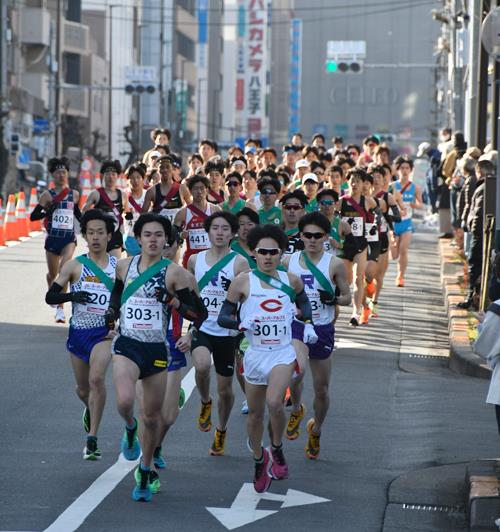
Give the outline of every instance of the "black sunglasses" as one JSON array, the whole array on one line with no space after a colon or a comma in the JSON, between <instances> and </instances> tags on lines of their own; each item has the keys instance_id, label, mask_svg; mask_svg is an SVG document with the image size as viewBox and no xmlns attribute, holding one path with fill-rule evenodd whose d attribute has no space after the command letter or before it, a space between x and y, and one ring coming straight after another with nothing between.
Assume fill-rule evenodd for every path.
<instances>
[{"instance_id":1,"label":"black sunglasses","mask_svg":"<svg viewBox=\"0 0 500 532\"><path fill-rule=\"evenodd\" d=\"M235 187L239 185L240 185L239 181L229 181L228 183L227 181L227 186L230 187Z\"/></svg>"},{"instance_id":2,"label":"black sunglasses","mask_svg":"<svg viewBox=\"0 0 500 532\"><path fill-rule=\"evenodd\" d=\"M303 207L299 205L285 205L284 208L286 210L294 210L294 211L303 209Z\"/></svg>"},{"instance_id":3,"label":"black sunglasses","mask_svg":"<svg viewBox=\"0 0 500 532\"><path fill-rule=\"evenodd\" d=\"M314 239L318 240L324 237L325 235L325 233L321 232L313 232L315 233L309 232L303 232L302 235L304 237L307 239Z\"/></svg>"},{"instance_id":4,"label":"black sunglasses","mask_svg":"<svg viewBox=\"0 0 500 532\"><path fill-rule=\"evenodd\" d=\"M255 251L260 255L266 256L267 255L274 256L278 255L281 251L279 248L256 248Z\"/></svg>"}]
</instances>

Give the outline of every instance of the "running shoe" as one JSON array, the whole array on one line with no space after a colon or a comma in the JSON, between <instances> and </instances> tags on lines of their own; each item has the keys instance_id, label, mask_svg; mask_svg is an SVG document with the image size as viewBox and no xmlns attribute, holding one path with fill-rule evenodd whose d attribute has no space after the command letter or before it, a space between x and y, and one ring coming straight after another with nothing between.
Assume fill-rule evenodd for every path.
<instances>
[{"instance_id":1,"label":"running shoe","mask_svg":"<svg viewBox=\"0 0 500 532\"><path fill-rule=\"evenodd\" d=\"M157 494L161 488L161 484L160 480L159 475L156 471L152 470L149 473L149 484L150 490L152 494ZM140 473L139 472L139 468L137 468L134 473L134 477L138 486L141 481Z\"/></svg>"},{"instance_id":2,"label":"running shoe","mask_svg":"<svg viewBox=\"0 0 500 532\"><path fill-rule=\"evenodd\" d=\"M370 303L371 315L375 318L379 316L378 309L378 302L376 302L372 300Z\"/></svg>"},{"instance_id":3,"label":"running shoe","mask_svg":"<svg viewBox=\"0 0 500 532\"><path fill-rule=\"evenodd\" d=\"M179 399L179 408L181 408L184 406L185 402L185 392L183 388L181 387L180 386Z\"/></svg>"},{"instance_id":4,"label":"running shoe","mask_svg":"<svg viewBox=\"0 0 500 532\"><path fill-rule=\"evenodd\" d=\"M359 314L353 314L349 322L349 325L353 327L355 327L359 326L359 323L360 319Z\"/></svg>"},{"instance_id":5,"label":"running shoe","mask_svg":"<svg viewBox=\"0 0 500 532\"><path fill-rule=\"evenodd\" d=\"M224 455L225 439L226 435L226 431L222 431L216 428L214 439L209 451L209 454L213 456L220 456Z\"/></svg>"},{"instance_id":6,"label":"running shoe","mask_svg":"<svg viewBox=\"0 0 500 532\"><path fill-rule=\"evenodd\" d=\"M241 413L245 415L248 414L249 411L248 404L247 400L244 400L242 404L241 411Z\"/></svg>"},{"instance_id":7,"label":"running shoe","mask_svg":"<svg viewBox=\"0 0 500 532\"><path fill-rule=\"evenodd\" d=\"M271 474L272 478L277 480L288 479L288 466L285 459L282 445L278 448L274 448L271 444L271 453L272 459Z\"/></svg>"},{"instance_id":8,"label":"running shoe","mask_svg":"<svg viewBox=\"0 0 500 532\"><path fill-rule=\"evenodd\" d=\"M82 416L82 421L83 427L86 433L90 433L90 424L91 426L90 417L90 412L88 408L89 407L85 407Z\"/></svg>"},{"instance_id":9,"label":"running shoe","mask_svg":"<svg viewBox=\"0 0 500 532\"><path fill-rule=\"evenodd\" d=\"M134 417L135 423L135 428L131 429L125 428L123 436L121 442L121 451L123 455L126 460L131 461L138 459L140 455L141 451L140 446L137 435L138 429L138 424L136 419Z\"/></svg>"},{"instance_id":10,"label":"running shoe","mask_svg":"<svg viewBox=\"0 0 500 532\"><path fill-rule=\"evenodd\" d=\"M304 416L306 412L305 404L301 403L299 411L292 411L289 418L286 430L286 436L289 440L293 440L297 439L300 434L300 423Z\"/></svg>"},{"instance_id":11,"label":"running shoe","mask_svg":"<svg viewBox=\"0 0 500 532\"><path fill-rule=\"evenodd\" d=\"M63 325L66 321L65 315L63 307L59 307L59 305L56 309L55 316L55 322L58 323L63 323Z\"/></svg>"},{"instance_id":12,"label":"running shoe","mask_svg":"<svg viewBox=\"0 0 500 532\"><path fill-rule=\"evenodd\" d=\"M311 418L307 423L306 427L308 434L308 439L307 443L305 447L305 452L306 456L310 459L317 459L320 451L320 434L315 434L311 431L314 425L314 418Z\"/></svg>"},{"instance_id":13,"label":"running shoe","mask_svg":"<svg viewBox=\"0 0 500 532\"><path fill-rule=\"evenodd\" d=\"M132 499L136 501L141 501L147 502L151 501L152 497L152 493L150 483L150 471L144 471L140 465L134 474L136 485L132 492Z\"/></svg>"},{"instance_id":14,"label":"running shoe","mask_svg":"<svg viewBox=\"0 0 500 532\"><path fill-rule=\"evenodd\" d=\"M269 453L266 448L262 448L263 457L261 462L255 462L255 472L253 482L254 488L257 493L262 493L267 491L272 481L272 478L269 473L270 465L270 458Z\"/></svg>"},{"instance_id":15,"label":"running shoe","mask_svg":"<svg viewBox=\"0 0 500 532\"><path fill-rule=\"evenodd\" d=\"M363 306L363 307L359 323L360 325L364 324L368 324L371 312L369 307L367 306Z\"/></svg>"},{"instance_id":16,"label":"running shoe","mask_svg":"<svg viewBox=\"0 0 500 532\"><path fill-rule=\"evenodd\" d=\"M162 450L161 446L155 448L153 458L154 463L155 467L159 468L160 469L165 469L167 464L166 465L166 461L162 455L161 450Z\"/></svg>"},{"instance_id":17,"label":"running shoe","mask_svg":"<svg viewBox=\"0 0 500 532\"><path fill-rule=\"evenodd\" d=\"M398 275L395 282L397 287L403 287L405 286L405 282L403 277Z\"/></svg>"},{"instance_id":18,"label":"running shoe","mask_svg":"<svg viewBox=\"0 0 500 532\"><path fill-rule=\"evenodd\" d=\"M100 460L102 456L100 450L97 446L97 439L93 437L89 437L84 448L83 453L83 460L94 461Z\"/></svg>"},{"instance_id":19,"label":"running shoe","mask_svg":"<svg viewBox=\"0 0 500 532\"><path fill-rule=\"evenodd\" d=\"M200 431L207 432L211 430L212 424L211 419L212 399L207 403L201 402L201 407L199 416L198 421L198 427Z\"/></svg>"}]
</instances>

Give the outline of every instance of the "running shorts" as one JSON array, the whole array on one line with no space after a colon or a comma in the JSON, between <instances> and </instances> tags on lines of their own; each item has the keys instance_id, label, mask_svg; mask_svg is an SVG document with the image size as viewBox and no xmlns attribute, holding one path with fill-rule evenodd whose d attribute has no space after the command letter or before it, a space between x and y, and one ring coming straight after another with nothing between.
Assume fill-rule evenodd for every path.
<instances>
[{"instance_id":1,"label":"running shorts","mask_svg":"<svg viewBox=\"0 0 500 532\"><path fill-rule=\"evenodd\" d=\"M212 355L216 372L218 374L225 377L230 377L234 374L235 358L237 344L236 337L222 337L211 335L201 331L194 331L191 346L191 353L198 347L205 347Z\"/></svg>"},{"instance_id":2,"label":"running shorts","mask_svg":"<svg viewBox=\"0 0 500 532\"><path fill-rule=\"evenodd\" d=\"M381 255L387 252L389 248L389 240L388 233L386 232L381 232L380 235L380 253Z\"/></svg>"},{"instance_id":3,"label":"running shorts","mask_svg":"<svg viewBox=\"0 0 500 532\"><path fill-rule=\"evenodd\" d=\"M267 385L270 373L278 365L286 365L291 364L296 361L295 349L291 345L284 348L274 350L270 352L266 351L264 352L255 350L250 347L246 350L243 360L244 378L248 383L256 385Z\"/></svg>"},{"instance_id":4,"label":"running shorts","mask_svg":"<svg viewBox=\"0 0 500 532\"><path fill-rule=\"evenodd\" d=\"M96 345L104 341L109 332L108 328L104 326L86 329L79 329L69 326L68 337L66 345L68 351L88 364L89 362L92 350Z\"/></svg>"},{"instance_id":5,"label":"running shorts","mask_svg":"<svg viewBox=\"0 0 500 532\"><path fill-rule=\"evenodd\" d=\"M314 329L318 337L318 341L313 344L309 343L305 344L309 350L309 358L321 360L328 359L331 355L333 350L335 330L333 323L329 324L321 325L314 325ZM303 342L304 323L296 320L292 321L292 338Z\"/></svg>"},{"instance_id":6,"label":"running shorts","mask_svg":"<svg viewBox=\"0 0 500 532\"><path fill-rule=\"evenodd\" d=\"M381 245L380 241L376 241L378 242L369 242L368 245L368 261L372 261L377 262L378 260L379 254L380 256Z\"/></svg>"},{"instance_id":7,"label":"running shorts","mask_svg":"<svg viewBox=\"0 0 500 532\"><path fill-rule=\"evenodd\" d=\"M143 379L166 370L169 362L169 353L166 343L161 343L141 342L123 335L118 335L114 340L112 344L112 353L115 355L120 355L129 359L137 365L140 371L139 379Z\"/></svg>"},{"instance_id":8,"label":"running shorts","mask_svg":"<svg viewBox=\"0 0 500 532\"><path fill-rule=\"evenodd\" d=\"M48 235L45 240L44 249L49 252L59 256L61 255L65 247L70 244L77 244L76 237L72 236L68 238L60 238Z\"/></svg>"},{"instance_id":9,"label":"running shorts","mask_svg":"<svg viewBox=\"0 0 500 532\"><path fill-rule=\"evenodd\" d=\"M174 336L173 331L169 330L167 332L167 340L169 344L169 349L171 358L168 367L168 371L170 372L178 370L187 365L185 354L177 348L175 346L177 340Z\"/></svg>"}]
</instances>

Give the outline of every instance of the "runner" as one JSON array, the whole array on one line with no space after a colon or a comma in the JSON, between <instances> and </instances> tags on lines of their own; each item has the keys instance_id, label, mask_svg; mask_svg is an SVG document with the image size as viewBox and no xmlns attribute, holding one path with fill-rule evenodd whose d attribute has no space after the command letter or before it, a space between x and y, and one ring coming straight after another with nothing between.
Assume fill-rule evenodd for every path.
<instances>
[{"instance_id":1,"label":"runner","mask_svg":"<svg viewBox=\"0 0 500 532\"><path fill-rule=\"evenodd\" d=\"M396 280L396 286L400 287L404 287L405 281L404 276L405 276L408 263L408 251L414 229L412 220L414 209L423 207L422 194L421 187L411 181L411 175L413 167L413 161L408 157L399 156L395 159L394 164L398 174L398 180L394 184L394 188L401 194L404 205L404 209L401 222L394 224L394 235L396 239L396 246L394 259L398 259L398 270Z\"/></svg>"},{"instance_id":2,"label":"runner","mask_svg":"<svg viewBox=\"0 0 500 532\"><path fill-rule=\"evenodd\" d=\"M209 432L212 426L211 416L212 402L210 395L210 371L212 357L217 377L218 409L219 421L209 453L214 456L224 454L227 425L234 401L232 382L234 372L236 344L235 334L228 335L226 330L217 324L217 317L230 285L237 274L247 268L247 261L229 248L231 242L238 229L238 221L233 214L224 211L213 214L205 220L204 227L209 236L211 248L189 258L188 269L195 276L203 302L208 310L208 317L198 331L194 334L191 344L191 351L195 373L195 379L200 394L201 404L197 427L203 432Z\"/></svg>"},{"instance_id":3,"label":"runner","mask_svg":"<svg viewBox=\"0 0 500 532\"><path fill-rule=\"evenodd\" d=\"M290 255L299 250L304 249L304 245L299 235L298 223L300 219L304 214L304 209L308 203L304 193L300 189L288 193L283 196L280 201L282 208L283 228L288 239L288 247L284 254Z\"/></svg>"},{"instance_id":4,"label":"runner","mask_svg":"<svg viewBox=\"0 0 500 532\"><path fill-rule=\"evenodd\" d=\"M209 182L209 187L207 200L210 204L219 205L225 200L225 194L223 188L223 177L225 169L223 161L209 161L205 164L204 169L205 174L208 178Z\"/></svg>"},{"instance_id":5,"label":"runner","mask_svg":"<svg viewBox=\"0 0 500 532\"><path fill-rule=\"evenodd\" d=\"M152 208L153 213L157 213L166 218L172 223L178 211L184 204L184 200L181 191L181 185L173 181L173 173L172 158L169 156L164 156L158 159L158 165L161 181L147 190L142 209L142 213L147 213Z\"/></svg>"},{"instance_id":6,"label":"runner","mask_svg":"<svg viewBox=\"0 0 500 532\"><path fill-rule=\"evenodd\" d=\"M121 257L123 246L123 237L122 233L123 227L123 212L129 210L127 196L120 191L117 187L118 176L122 173L121 163L117 160L113 161L109 160L102 163L100 170L103 180L104 186L92 191L89 195L82 210L83 214L91 208L99 209L106 213L111 213L115 220L115 230L110 241L108 242L107 251L117 258Z\"/></svg>"},{"instance_id":7,"label":"runner","mask_svg":"<svg viewBox=\"0 0 500 532\"><path fill-rule=\"evenodd\" d=\"M245 354L244 362L245 374L245 386L249 408L247 427L250 447L253 453L255 463L254 488L259 493L267 491L271 482L271 478L284 479L288 477L288 468L283 451L282 441L286 423L283 399L296 365L296 355L292 343L291 329L297 305L305 323L303 340L311 343L316 337L311 322L311 306L305 293L302 281L294 275L276 269L289 243L284 232L278 227L270 225L255 227L248 235L248 245L255 254L258 267L251 272L239 275L231 284L227 298L219 314L218 324L227 329L244 331L250 345ZM262 447L264 426L263 420L266 403L269 410L271 446L270 452Z\"/></svg>"},{"instance_id":8,"label":"runner","mask_svg":"<svg viewBox=\"0 0 500 532\"><path fill-rule=\"evenodd\" d=\"M190 257L195 254L210 248L210 242L207 233L204 228L204 221L212 214L221 210L219 206L208 203L207 198L209 187L209 182L207 178L200 175L196 175L189 179L188 186L193 198L193 202L186 206L181 208L177 213L174 220L174 225L178 230L187 243L182 262L183 267L186 268Z\"/></svg>"},{"instance_id":9,"label":"runner","mask_svg":"<svg viewBox=\"0 0 500 532\"><path fill-rule=\"evenodd\" d=\"M317 211L318 209L316 197L319 187L319 182L318 178L315 174L311 172L304 175L302 179L302 189L304 192L307 199L308 203L305 208L306 212L310 212Z\"/></svg>"},{"instance_id":10,"label":"runner","mask_svg":"<svg viewBox=\"0 0 500 532\"><path fill-rule=\"evenodd\" d=\"M69 160L64 157L50 159L47 164L47 168L55 183L55 188L46 190L42 193L36 206L30 216L30 221L37 221L45 218L44 223L47 232L44 246L48 271L45 277L49 288L60 272L63 265L70 260L76 247L76 239L74 225L74 218L80 219L81 215L78 205L79 201L79 192L68 187L69 171ZM56 323L65 323L65 316L62 303L56 307L55 319Z\"/></svg>"},{"instance_id":11,"label":"runner","mask_svg":"<svg viewBox=\"0 0 500 532\"><path fill-rule=\"evenodd\" d=\"M141 254L118 262L116 272L116 279L109 307L105 317L109 327L113 329L115 320L120 319L119 333L112 342L113 372L118 410L127 425L120 445L125 460L137 460L142 449L142 458L136 474L136 484L131 495L134 500L151 501L152 489L157 492L159 479L157 473L151 470L154 452L160 440L160 421L167 380L167 366L170 358L166 340L170 309L174 308L199 326L207 313L196 293L191 287L192 281L183 268L162 257L164 247L171 235L171 225L167 218L151 213L140 215L134 227L135 236L141 247ZM138 425L133 413L137 380L142 380L144 427L141 446L137 437Z\"/></svg>"},{"instance_id":12,"label":"runner","mask_svg":"<svg viewBox=\"0 0 500 532\"><path fill-rule=\"evenodd\" d=\"M331 229L329 237L324 243L324 250L327 252L342 258L342 252L344 241L348 235L351 235L351 230L350 225L339 216L335 211L335 205L339 198L336 191L332 189L323 189L318 193L317 198L320 213L326 217L330 223Z\"/></svg>"},{"instance_id":13,"label":"runner","mask_svg":"<svg viewBox=\"0 0 500 532\"><path fill-rule=\"evenodd\" d=\"M144 181L146 173L145 167L141 162L131 166L125 171L125 175L128 180L129 188L128 198L129 210L125 215L125 241L124 246L128 256L134 256L140 253L140 248L134 236L133 227L139 216L145 199L146 191L144 188Z\"/></svg>"},{"instance_id":14,"label":"runner","mask_svg":"<svg viewBox=\"0 0 500 532\"><path fill-rule=\"evenodd\" d=\"M277 179L265 177L259 180L258 184L258 188L260 192L260 198L263 206L258 211L260 224L273 224L280 225L282 217L281 209L275 205L281 188L281 184Z\"/></svg>"},{"instance_id":15,"label":"runner","mask_svg":"<svg viewBox=\"0 0 500 532\"><path fill-rule=\"evenodd\" d=\"M364 293L364 286L367 258L366 219L366 209L374 209L377 203L371 198L366 198L362 195L363 179L366 173L363 169L356 167L348 171L349 193L341 197L336 207L341 214L342 220L350 225L353 238L344 242L343 257L347 272L347 280L350 285L354 280L353 303L353 312L349 324L355 327L359 325Z\"/></svg>"},{"instance_id":16,"label":"runner","mask_svg":"<svg viewBox=\"0 0 500 532\"><path fill-rule=\"evenodd\" d=\"M284 258L284 263L290 273L294 274L301 279L312 308L312 322L319 341L312 343L303 343L304 324L295 320L292 325L293 342L299 363L304 363L309 358L314 391L314 417L307 422L308 441L304 451L309 459L315 459L319 456L321 428L329 408L329 387L331 371L331 356L334 345L334 322L336 305L349 305L351 299L349 286L346 281L346 272L343 261L324 251L324 246L332 229L327 218L319 213L309 213L302 217L299 223L300 235L304 242L305 250ZM287 424L286 437L291 440L297 439L300 433L300 423L306 412L305 406L301 401L303 386L303 371L300 376L292 380L291 393L293 407Z\"/></svg>"},{"instance_id":17,"label":"runner","mask_svg":"<svg viewBox=\"0 0 500 532\"><path fill-rule=\"evenodd\" d=\"M241 174L236 171L228 173L225 179L228 192L228 198L220 205L222 210L232 212L230 213L235 214L245 207L256 208L253 204L242 199L241 196L243 188L243 179Z\"/></svg>"},{"instance_id":18,"label":"runner","mask_svg":"<svg viewBox=\"0 0 500 532\"><path fill-rule=\"evenodd\" d=\"M51 304L59 304L71 301L74 306L66 345L69 352L76 383L76 393L85 406L82 419L84 430L89 434L83 452L83 459L92 461L101 459L101 452L97 444L97 436L106 400L105 374L111 357L110 350L111 340L104 316L110 300L110 295L114 282L117 259L106 252L108 242L112 238L114 223L112 217L96 209L91 209L84 214L81 220L81 232L88 245L89 252L65 263L59 275L46 294L46 303ZM69 282L70 293L62 293Z\"/></svg>"}]
</instances>

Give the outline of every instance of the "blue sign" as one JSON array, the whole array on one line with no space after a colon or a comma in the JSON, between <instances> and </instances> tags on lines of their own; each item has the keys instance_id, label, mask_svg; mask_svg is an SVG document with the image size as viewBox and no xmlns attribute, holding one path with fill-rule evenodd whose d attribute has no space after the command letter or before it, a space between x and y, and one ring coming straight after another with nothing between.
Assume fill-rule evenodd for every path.
<instances>
[{"instance_id":1,"label":"blue sign","mask_svg":"<svg viewBox=\"0 0 500 532\"><path fill-rule=\"evenodd\" d=\"M49 121L48 119L40 118L34 118L33 123L33 134L38 134L49 133L50 131Z\"/></svg>"},{"instance_id":2,"label":"blue sign","mask_svg":"<svg viewBox=\"0 0 500 532\"><path fill-rule=\"evenodd\" d=\"M302 23L301 19L292 19L291 23L290 40L290 58L291 58L289 74L289 107L288 112L289 116L288 125L288 135L290 137L300 129L300 108L301 86L301 62L302 40Z\"/></svg>"},{"instance_id":3,"label":"blue sign","mask_svg":"<svg viewBox=\"0 0 500 532\"><path fill-rule=\"evenodd\" d=\"M198 0L198 44L207 44L208 40L208 0Z\"/></svg>"}]
</instances>

